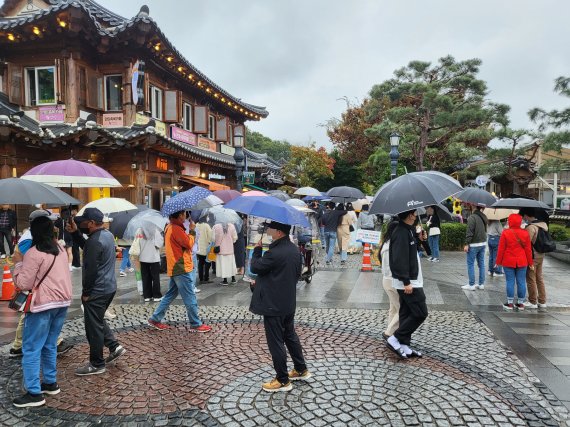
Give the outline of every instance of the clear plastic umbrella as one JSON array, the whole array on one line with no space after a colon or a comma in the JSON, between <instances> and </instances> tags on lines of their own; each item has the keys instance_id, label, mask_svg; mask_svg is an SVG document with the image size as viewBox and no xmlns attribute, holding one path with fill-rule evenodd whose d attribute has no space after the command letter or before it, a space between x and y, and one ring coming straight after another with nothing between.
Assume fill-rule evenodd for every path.
<instances>
[{"instance_id":1,"label":"clear plastic umbrella","mask_svg":"<svg viewBox=\"0 0 570 427\"><path fill-rule=\"evenodd\" d=\"M133 240L138 229L141 228L145 236L153 236L156 229L163 230L169 221L159 212L153 209L149 209L144 211L140 212L131 219L128 224L123 235L123 240Z\"/></svg>"},{"instance_id":2,"label":"clear plastic umbrella","mask_svg":"<svg viewBox=\"0 0 570 427\"><path fill-rule=\"evenodd\" d=\"M212 226L218 223L232 223L235 227L238 233L241 231L243 224L241 217L237 213L237 212L231 209L227 209L222 206L216 206L202 211L201 217L207 216L207 222Z\"/></svg>"}]
</instances>

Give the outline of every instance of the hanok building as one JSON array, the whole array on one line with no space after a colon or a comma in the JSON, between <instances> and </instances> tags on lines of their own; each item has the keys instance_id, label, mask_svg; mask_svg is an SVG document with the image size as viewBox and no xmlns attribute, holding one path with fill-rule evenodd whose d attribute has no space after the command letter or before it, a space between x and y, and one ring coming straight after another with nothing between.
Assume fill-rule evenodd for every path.
<instances>
[{"instance_id":1,"label":"hanok building","mask_svg":"<svg viewBox=\"0 0 570 427\"><path fill-rule=\"evenodd\" d=\"M111 189L74 189L74 195L85 202L107 194L158 209L167 197L184 187L202 185L212 190L237 187L243 163L260 178L264 173L269 180L280 180L277 164L257 154L243 150L246 120L257 121L269 115L265 108L246 103L214 83L187 60L171 43L150 16L145 5L133 19L123 18L90 0L5 0L0 10L0 169L3 177L20 176L35 165L48 161L72 158L94 162L114 175L124 187Z\"/></svg>"}]
</instances>

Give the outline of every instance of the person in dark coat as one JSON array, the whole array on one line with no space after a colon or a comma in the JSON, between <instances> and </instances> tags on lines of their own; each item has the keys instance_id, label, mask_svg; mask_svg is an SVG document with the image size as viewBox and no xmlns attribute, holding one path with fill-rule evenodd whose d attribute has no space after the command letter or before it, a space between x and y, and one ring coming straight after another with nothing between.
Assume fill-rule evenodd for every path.
<instances>
[{"instance_id":1,"label":"person in dark coat","mask_svg":"<svg viewBox=\"0 0 570 427\"><path fill-rule=\"evenodd\" d=\"M291 226L273 221L267 225L267 234L273 239L266 252L262 256L262 244L261 239L256 245L253 252L250 269L252 273L257 274L250 307L250 312L263 316L267 342L277 376L271 381L263 384L262 388L269 392L289 391L292 389L291 380L307 380L311 375L306 365L301 344L294 327L294 319L296 307L296 285L301 273L301 257L298 248L289 238ZM294 369L287 373L287 356L286 347L294 363Z\"/></svg>"},{"instance_id":2,"label":"person in dark coat","mask_svg":"<svg viewBox=\"0 0 570 427\"><path fill-rule=\"evenodd\" d=\"M239 214L243 221L241 229L237 233L237 239L234 243L234 254L236 266L238 274L244 275L245 259L246 252L245 247L246 246L245 239L245 235L244 231L246 222L245 215Z\"/></svg>"},{"instance_id":3,"label":"person in dark coat","mask_svg":"<svg viewBox=\"0 0 570 427\"><path fill-rule=\"evenodd\" d=\"M5 204L1 206L0 213L0 256L2 259L6 257L4 242L4 238L7 241L9 250L8 256L12 256L14 249L13 237L15 234L15 230L17 223L16 213L11 209L9 205Z\"/></svg>"}]
</instances>

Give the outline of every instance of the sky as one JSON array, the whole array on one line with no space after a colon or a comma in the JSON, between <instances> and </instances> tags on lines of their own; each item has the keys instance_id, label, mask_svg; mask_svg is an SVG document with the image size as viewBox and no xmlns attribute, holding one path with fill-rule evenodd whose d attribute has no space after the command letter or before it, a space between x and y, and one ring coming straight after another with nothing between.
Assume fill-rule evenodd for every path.
<instances>
[{"instance_id":1,"label":"sky","mask_svg":"<svg viewBox=\"0 0 570 427\"><path fill-rule=\"evenodd\" d=\"M527 115L528 110L538 106L548 110L568 106L568 100L553 92L554 78L570 74L569 24L570 2L551 0L480 0L476 1L436 0L401 0L397 1L363 0L96 0L105 7L125 17L134 17L144 3L149 6L151 16L174 45L191 63L229 93L249 103L267 107L270 116L259 122L248 122L248 127L273 139L284 140L297 145L307 145L311 140L328 149L333 148L323 124L332 118L339 118L346 107L345 98L354 104L362 101L373 86L392 77L393 71L415 60L433 62L449 54L459 60L478 58L483 61L479 77L488 83L488 100L511 105L511 126L515 128L534 128Z\"/></svg>"}]
</instances>

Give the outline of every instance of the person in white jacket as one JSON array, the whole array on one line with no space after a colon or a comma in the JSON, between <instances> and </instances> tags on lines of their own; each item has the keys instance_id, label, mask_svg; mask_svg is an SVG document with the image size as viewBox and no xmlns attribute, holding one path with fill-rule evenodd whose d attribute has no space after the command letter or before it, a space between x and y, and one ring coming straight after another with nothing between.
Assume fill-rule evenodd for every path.
<instances>
[{"instance_id":1,"label":"person in white jacket","mask_svg":"<svg viewBox=\"0 0 570 427\"><path fill-rule=\"evenodd\" d=\"M157 228L153 230L144 230L139 228L136 233L140 240L140 252L139 259L141 267L141 273L143 285L143 296L145 302L150 302L151 300L158 301L162 300L162 295L160 285L160 250L164 244L164 239L161 230Z\"/></svg>"},{"instance_id":2,"label":"person in white jacket","mask_svg":"<svg viewBox=\"0 0 570 427\"><path fill-rule=\"evenodd\" d=\"M400 298L398 292L393 286L392 274L390 269L389 260L389 253L390 237L393 231L398 224L398 221L392 221L388 226L380 250L382 266L383 287L389 299L390 306L388 313L387 325L385 331L381 334L386 341L391 336L392 336L399 326L399 320Z\"/></svg>"}]
</instances>

